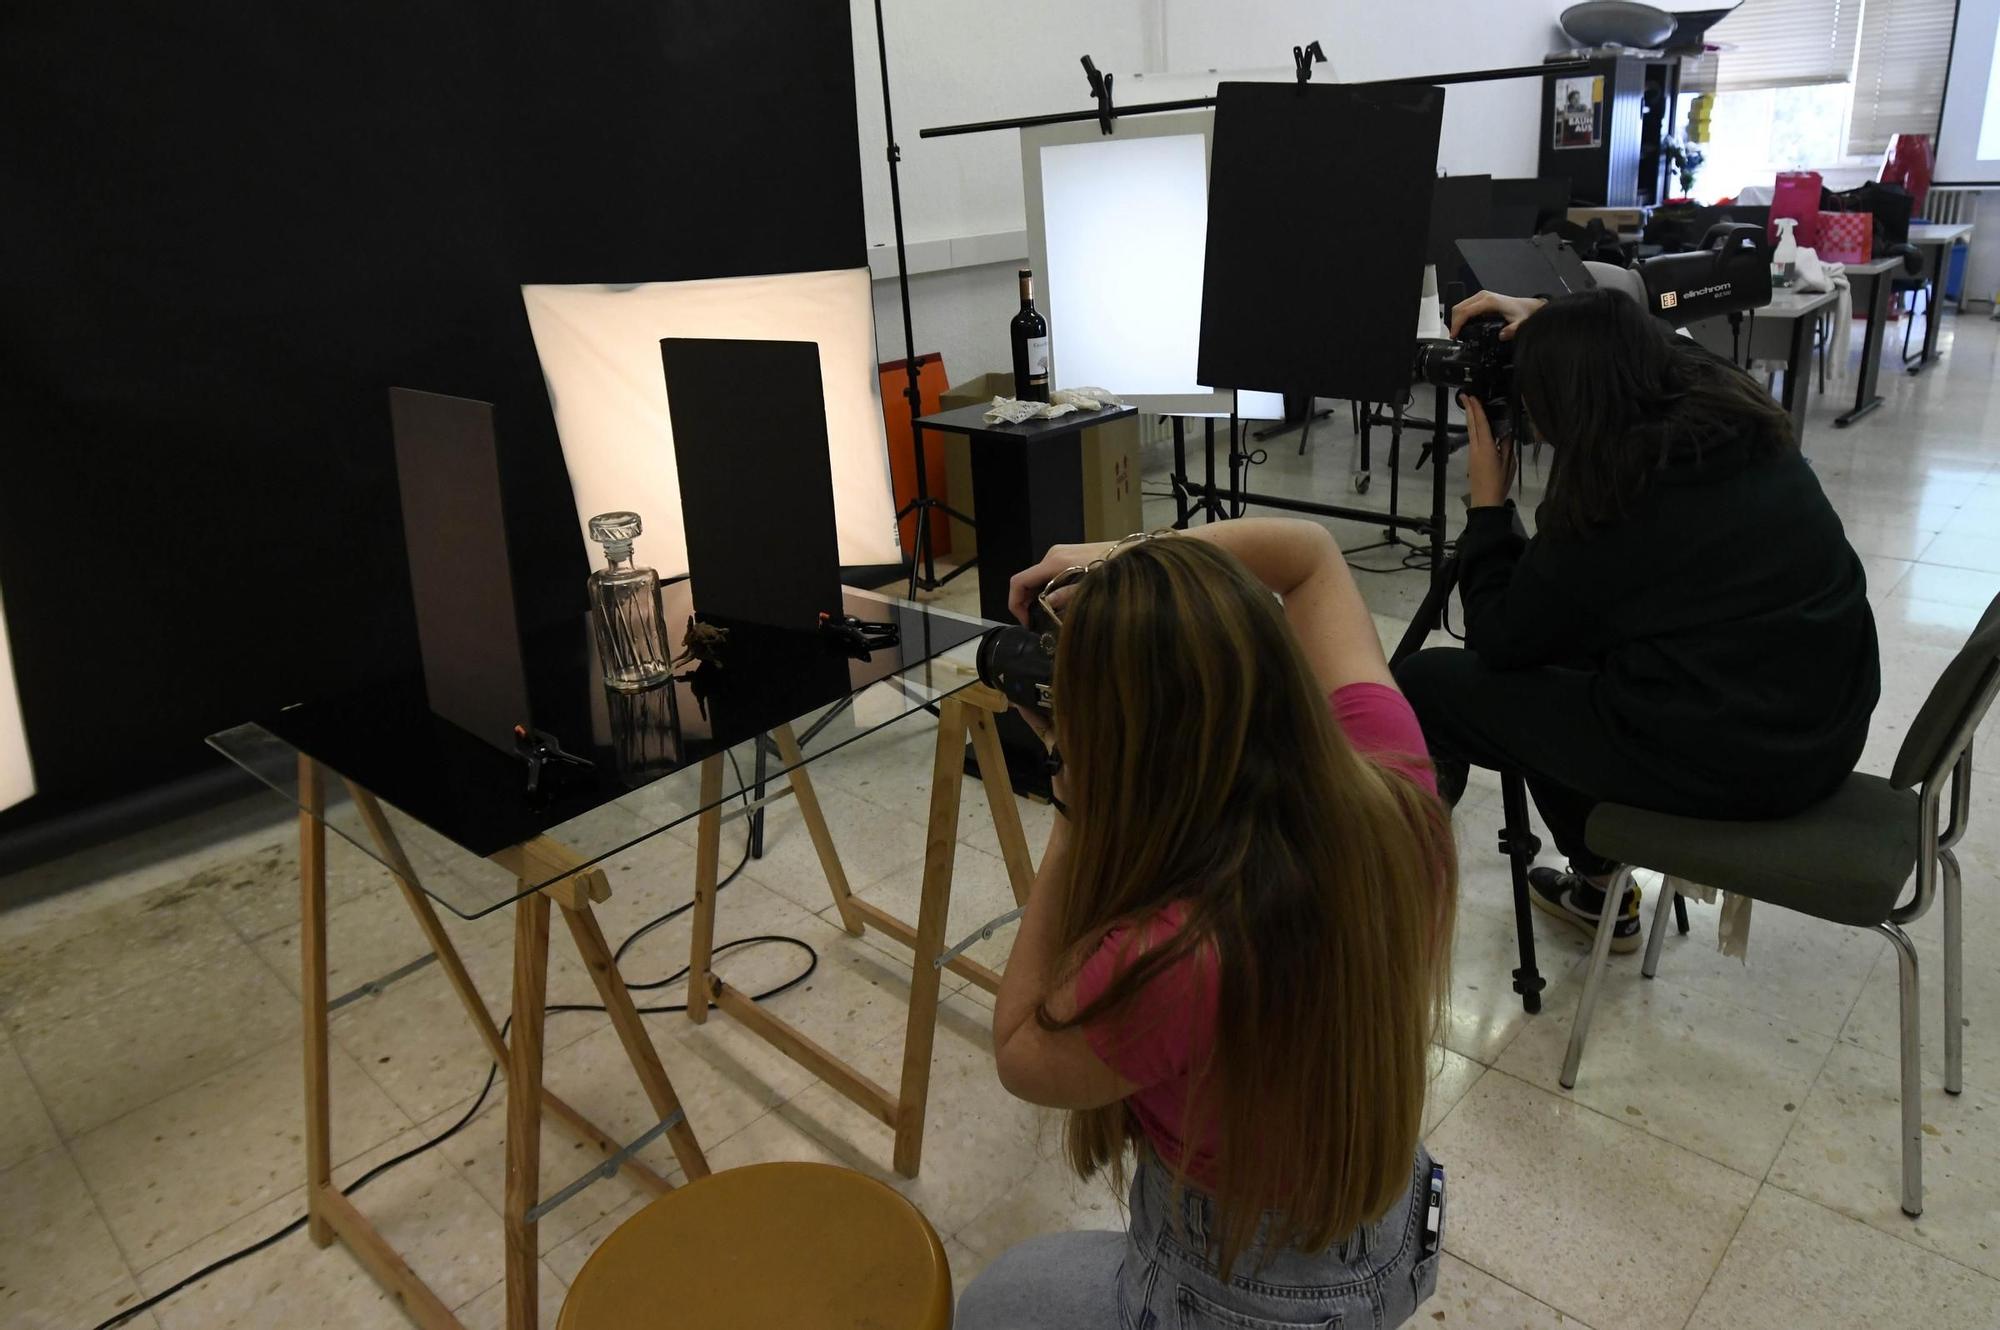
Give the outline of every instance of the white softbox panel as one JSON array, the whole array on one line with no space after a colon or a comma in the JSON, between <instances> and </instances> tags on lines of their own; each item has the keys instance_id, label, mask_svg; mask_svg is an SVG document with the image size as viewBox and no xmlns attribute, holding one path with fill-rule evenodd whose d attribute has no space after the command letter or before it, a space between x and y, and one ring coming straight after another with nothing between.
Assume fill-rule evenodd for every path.
<instances>
[{"instance_id":1,"label":"white softbox panel","mask_svg":"<svg viewBox=\"0 0 2000 1330\"><path fill-rule=\"evenodd\" d=\"M869 271L861 269L632 285L526 285L521 292L548 387L585 542L589 516L625 508L640 513L646 527L637 547L638 560L669 576L688 570L675 453L659 342L668 337L812 341L820 348L841 563L846 567L900 562L877 364ZM741 498L742 521L757 522L757 494L747 491ZM743 397L746 416L759 408L753 385Z\"/></svg>"},{"instance_id":2,"label":"white softbox panel","mask_svg":"<svg viewBox=\"0 0 2000 1330\"><path fill-rule=\"evenodd\" d=\"M3 605L0 605L0 810L10 807L33 795L35 789L24 727L15 681Z\"/></svg>"},{"instance_id":3,"label":"white softbox panel","mask_svg":"<svg viewBox=\"0 0 2000 1330\"><path fill-rule=\"evenodd\" d=\"M1055 387L1103 387L1141 408L1169 414L1228 414L1232 395L1196 381L1196 366L1205 261L1209 159L1214 113L1205 111L1115 120L1113 135L1104 137L1096 123L1025 127L1021 132L1028 238L1041 304L1049 314ZM1276 394L1246 393L1236 405L1245 418L1281 418L1283 400Z\"/></svg>"}]
</instances>

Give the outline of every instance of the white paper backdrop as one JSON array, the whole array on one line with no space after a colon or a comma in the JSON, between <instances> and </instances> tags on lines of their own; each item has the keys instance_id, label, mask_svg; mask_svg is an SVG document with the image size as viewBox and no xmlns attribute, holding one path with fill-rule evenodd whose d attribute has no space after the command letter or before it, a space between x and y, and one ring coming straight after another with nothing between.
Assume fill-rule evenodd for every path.
<instances>
[{"instance_id":1,"label":"white paper backdrop","mask_svg":"<svg viewBox=\"0 0 2000 1330\"><path fill-rule=\"evenodd\" d=\"M0 810L19 803L34 793L35 788L21 711L19 705L4 614L4 604L0 604Z\"/></svg>"},{"instance_id":2,"label":"white paper backdrop","mask_svg":"<svg viewBox=\"0 0 2000 1330\"><path fill-rule=\"evenodd\" d=\"M638 561L670 576L688 570L674 447L659 342L665 336L813 341L820 349L841 561L847 567L900 561L878 373L869 271L862 269L635 285L527 285L521 290L553 406L583 538L597 561L585 527L593 514L622 509L638 511L646 528L635 549ZM757 521L757 495L752 491L741 498L742 520ZM754 391L742 403L746 415L758 409Z\"/></svg>"}]
</instances>

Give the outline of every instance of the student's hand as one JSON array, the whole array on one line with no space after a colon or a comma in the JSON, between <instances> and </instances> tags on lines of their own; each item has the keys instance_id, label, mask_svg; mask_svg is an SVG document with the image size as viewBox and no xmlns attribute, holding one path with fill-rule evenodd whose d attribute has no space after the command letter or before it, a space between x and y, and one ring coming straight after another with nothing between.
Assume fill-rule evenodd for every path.
<instances>
[{"instance_id":1,"label":"student's hand","mask_svg":"<svg viewBox=\"0 0 2000 1330\"><path fill-rule=\"evenodd\" d=\"M1473 318L1485 315L1499 315L1506 321L1499 336L1502 341L1511 340L1525 321L1547 302L1539 298L1505 296L1483 290L1454 306L1448 335L1457 338L1465 324Z\"/></svg>"},{"instance_id":2,"label":"student's hand","mask_svg":"<svg viewBox=\"0 0 2000 1330\"><path fill-rule=\"evenodd\" d=\"M1459 401L1465 412L1468 435L1468 461L1470 504L1473 508L1502 506L1506 501L1513 484L1516 460L1511 442L1503 444L1496 439L1482 402L1468 394L1460 394Z\"/></svg>"},{"instance_id":3,"label":"student's hand","mask_svg":"<svg viewBox=\"0 0 2000 1330\"><path fill-rule=\"evenodd\" d=\"M1024 625L1029 624L1029 614L1037 595L1049 581L1068 568L1088 565L1105 557L1112 542L1058 545L1051 548L1042 560L1035 565L1014 575L1009 584L1009 609L1017 620ZM1059 608L1066 595L1059 595L1056 602Z\"/></svg>"},{"instance_id":4,"label":"student's hand","mask_svg":"<svg viewBox=\"0 0 2000 1330\"><path fill-rule=\"evenodd\" d=\"M1050 715L1037 709L1023 706L1017 703L1013 707L1014 712L1025 722L1040 742L1044 749L1052 753L1056 752L1056 739ZM1064 807L1068 806L1068 793L1067 770L1059 769L1051 775L1051 792L1058 803Z\"/></svg>"}]
</instances>

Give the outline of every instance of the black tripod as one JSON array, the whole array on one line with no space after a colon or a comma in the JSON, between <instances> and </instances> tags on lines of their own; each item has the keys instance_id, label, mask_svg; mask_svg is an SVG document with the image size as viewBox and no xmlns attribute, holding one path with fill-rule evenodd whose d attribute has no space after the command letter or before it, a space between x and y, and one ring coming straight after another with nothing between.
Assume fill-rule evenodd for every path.
<instances>
[{"instance_id":1,"label":"black tripod","mask_svg":"<svg viewBox=\"0 0 2000 1330\"><path fill-rule=\"evenodd\" d=\"M1537 967L1527 873L1542 844L1530 828L1524 777L1520 771L1502 770L1503 824L1498 833L1498 851L1509 859L1515 910L1520 965L1512 973L1514 991L1521 995L1525 1012L1538 1014L1545 982ZM1439 625L1460 571L1459 556L1454 552L1434 573L1430 588L1390 659L1393 666L1418 650ZM1690 927L1683 898L1674 897L1678 932L1686 934ZM1604 909L1621 908L1623 904L1606 898Z\"/></svg>"},{"instance_id":2,"label":"black tripod","mask_svg":"<svg viewBox=\"0 0 2000 1330\"><path fill-rule=\"evenodd\" d=\"M915 477L915 498L896 512L896 521L915 513L914 542L910 551L908 598L914 599L918 590L933 591L975 566L976 558L967 559L938 579L932 546L932 514L936 510L971 527L974 519L929 494L925 448L920 420L922 412L918 359L915 350L899 177L900 148L895 139L888 70L882 0L875 0L874 8L885 127L885 132L905 353L903 364L906 376L904 395L909 413Z\"/></svg>"}]
</instances>

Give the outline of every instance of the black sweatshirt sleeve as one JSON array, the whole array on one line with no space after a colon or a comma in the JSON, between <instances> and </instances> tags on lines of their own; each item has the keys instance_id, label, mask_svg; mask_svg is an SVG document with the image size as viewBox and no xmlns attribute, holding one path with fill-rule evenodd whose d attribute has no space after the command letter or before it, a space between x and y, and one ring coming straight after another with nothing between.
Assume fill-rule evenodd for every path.
<instances>
[{"instance_id":1,"label":"black sweatshirt sleeve","mask_svg":"<svg viewBox=\"0 0 2000 1330\"><path fill-rule=\"evenodd\" d=\"M1513 503L1500 507L1471 509L1459 543L1461 596L1466 626L1466 646L1492 669L1525 668L1575 659L1605 646L1605 625L1560 584L1560 560L1546 557L1551 551L1536 548L1516 527Z\"/></svg>"}]
</instances>

